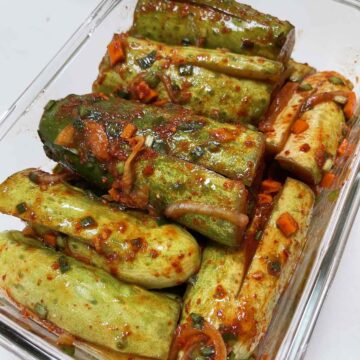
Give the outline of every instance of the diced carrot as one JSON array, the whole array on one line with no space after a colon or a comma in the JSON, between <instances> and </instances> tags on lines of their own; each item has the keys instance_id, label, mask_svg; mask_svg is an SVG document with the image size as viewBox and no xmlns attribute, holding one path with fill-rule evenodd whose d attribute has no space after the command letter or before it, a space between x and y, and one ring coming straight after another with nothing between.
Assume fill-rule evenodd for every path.
<instances>
[{"instance_id":1,"label":"diced carrot","mask_svg":"<svg viewBox=\"0 0 360 360\"><path fill-rule=\"evenodd\" d=\"M71 124L67 126L58 134L54 144L62 146L70 147L74 144L75 128Z\"/></svg>"},{"instance_id":2,"label":"diced carrot","mask_svg":"<svg viewBox=\"0 0 360 360\"><path fill-rule=\"evenodd\" d=\"M273 199L271 195L269 194L264 193L260 193L259 195L258 193L258 203L261 204L267 204L271 203Z\"/></svg>"},{"instance_id":3,"label":"diced carrot","mask_svg":"<svg viewBox=\"0 0 360 360\"><path fill-rule=\"evenodd\" d=\"M324 188L330 188L332 185L335 179L335 174L334 174L330 172L326 172L323 177L320 183L320 186Z\"/></svg>"},{"instance_id":4,"label":"diced carrot","mask_svg":"<svg viewBox=\"0 0 360 360\"><path fill-rule=\"evenodd\" d=\"M116 65L118 62L126 60L125 59L125 54L124 52L122 39L120 35L119 34L115 34L111 42L107 47L111 65L112 66Z\"/></svg>"},{"instance_id":5,"label":"diced carrot","mask_svg":"<svg viewBox=\"0 0 360 360\"><path fill-rule=\"evenodd\" d=\"M44 236L43 234L43 239L46 244L51 246L54 247L56 246L56 235L50 232L47 233L46 232Z\"/></svg>"},{"instance_id":6,"label":"diced carrot","mask_svg":"<svg viewBox=\"0 0 360 360\"><path fill-rule=\"evenodd\" d=\"M338 156L343 156L347 153L348 147L348 143L347 139L344 139L338 148L337 151Z\"/></svg>"},{"instance_id":7,"label":"diced carrot","mask_svg":"<svg viewBox=\"0 0 360 360\"><path fill-rule=\"evenodd\" d=\"M349 92L348 96L348 100L346 104L343 109L344 114L347 119L348 119L352 118L355 112L356 104L356 96L355 92Z\"/></svg>"},{"instance_id":8,"label":"diced carrot","mask_svg":"<svg viewBox=\"0 0 360 360\"><path fill-rule=\"evenodd\" d=\"M145 81L142 81L136 85L134 91L135 89L135 94L138 99L142 102L147 103L149 103L157 99L158 95L158 92L151 88Z\"/></svg>"},{"instance_id":9,"label":"diced carrot","mask_svg":"<svg viewBox=\"0 0 360 360\"><path fill-rule=\"evenodd\" d=\"M296 120L292 127L291 131L295 134L299 134L307 130L309 127L308 123L305 120L299 119L297 120Z\"/></svg>"},{"instance_id":10,"label":"diced carrot","mask_svg":"<svg viewBox=\"0 0 360 360\"><path fill-rule=\"evenodd\" d=\"M286 212L282 214L281 214L278 219L277 218L276 224L280 231L287 237L289 237L296 233L298 229L298 224L291 214L287 212Z\"/></svg>"},{"instance_id":11,"label":"diced carrot","mask_svg":"<svg viewBox=\"0 0 360 360\"><path fill-rule=\"evenodd\" d=\"M128 139L132 138L135 134L137 130L137 127L133 124L132 123L128 123L123 130L121 136L122 139Z\"/></svg>"},{"instance_id":12,"label":"diced carrot","mask_svg":"<svg viewBox=\"0 0 360 360\"><path fill-rule=\"evenodd\" d=\"M262 187L262 191L266 194L270 194L279 192L282 186L283 185L279 182L275 181L271 179L267 179L263 181L262 181L261 185Z\"/></svg>"},{"instance_id":13,"label":"diced carrot","mask_svg":"<svg viewBox=\"0 0 360 360\"><path fill-rule=\"evenodd\" d=\"M103 126L95 121L86 121L85 126L86 131L85 132L85 138L88 145L90 149L93 154L98 160L103 161L109 160L110 155L109 154L109 141Z\"/></svg>"}]
</instances>

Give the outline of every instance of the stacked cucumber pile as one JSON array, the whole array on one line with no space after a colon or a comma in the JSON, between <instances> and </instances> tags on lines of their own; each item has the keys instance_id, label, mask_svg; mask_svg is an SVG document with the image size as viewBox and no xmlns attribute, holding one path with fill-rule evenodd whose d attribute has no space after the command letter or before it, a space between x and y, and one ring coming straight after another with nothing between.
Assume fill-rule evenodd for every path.
<instances>
[{"instance_id":1,"label":"stacked cucumber pile","mask_svg":"<svg viewBox=\"0 0 360 360\"><path fill-rule=\"evenodd\" d=\"M91 93L50 101L45 107L38 131L47 156L58 163L52 174L36 169L26 169L11 176L0 185L0 212L21 218L26 224L24 231L10 231L0 234L0 287L7 298L28 316L59 336L59 345L72 355L76 344L87 343L103 359L140 359L243 360L252 356L269 325L278 300L291 278L303 250L317 191L332 187L336 180L333 169L348 152L347 134L357 100L348 79L333 71L318 72L309 65L298 63L290 58L294 43L294 29L291 24L231 0L154 1L138 0L133 25L128 33L115 34L108 46Z\"/></svg>"}]
</instances>

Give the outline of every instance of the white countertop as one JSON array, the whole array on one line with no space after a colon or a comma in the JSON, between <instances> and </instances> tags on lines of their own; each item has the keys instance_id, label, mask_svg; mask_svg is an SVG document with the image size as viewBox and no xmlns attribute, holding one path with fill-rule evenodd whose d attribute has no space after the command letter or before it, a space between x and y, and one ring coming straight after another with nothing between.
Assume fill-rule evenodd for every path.
<instances>
[{"instance_id":1,"label":"white countertop","mask_svg":"<svg viewBox=\"0 0 360 360\"><path fill-rule=\"evenodd\" d=\"M100 0L64 0L60 1L50 0L0 0L0 115L9 107L32 80L49 61ZM360 214L356 219L336 277L325 302L312 337L305 360L336 360L340 359L353 360L360 360L360 280L360 266L358 266L360 259ZM0 347L0 360L12 360L18 358Z\"/></svg>"}]
</instances>

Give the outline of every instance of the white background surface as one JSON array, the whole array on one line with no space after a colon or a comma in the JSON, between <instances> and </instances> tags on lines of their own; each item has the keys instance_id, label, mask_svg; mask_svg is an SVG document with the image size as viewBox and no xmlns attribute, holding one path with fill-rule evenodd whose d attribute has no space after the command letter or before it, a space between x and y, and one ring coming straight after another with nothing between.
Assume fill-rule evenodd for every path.
<instances>
[{"instance_id":1,"label":"white background surface","mask_svg":"<svg viewBox=\"0 0 360 360\"><path fill-rule=\"evenodd\" d=\"M0 0L0 115L4 112L55 54L68 38L96 5L100 0ZM358 239L360 234L360 214L356 219L341 263L336 277L324 305L317 324L305 360L360 360L360 313L359 309L360 301L360 243ZM4 349L0 348L0 360L12 360L17 358Z\"/></svg>"}]
</instances>

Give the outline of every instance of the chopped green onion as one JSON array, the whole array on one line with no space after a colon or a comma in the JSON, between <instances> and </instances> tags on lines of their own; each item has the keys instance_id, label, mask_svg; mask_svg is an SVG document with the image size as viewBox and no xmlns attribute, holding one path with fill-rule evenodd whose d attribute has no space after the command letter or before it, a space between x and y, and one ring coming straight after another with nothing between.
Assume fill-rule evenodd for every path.
<instances>
[{"instance_id":1,"label":"chopped green onion","mask_svg":"<svg viewBox=\"0 0 360 360\"><path fill-rule=\"evenodd\" d=\"M215 354L215 350L213 346L204 346L200 348L200 354L206 357L209 357Z\"/></svg>"},{"instance_id":2,"label":"chopped green onion","mask_svg":"<svg viewBox=\"0 0 360 360\"><path fill-rule=\"evenodd\" d=\"M40 303L36 303L34 309L34 310L41 319L46 319L48 312L47 308L42 304Z\"/></svg>"},{"instance_id":3,"label":"chopped green onion","mask_svg":"<svg viewBox=\"0 0 360 360\"><path fill-rule=\"evenodd\" d=\"M153 52L152 50L149 54L142 58L136 60L141 69L144 70L149 68L153 65L156 60L156 57L157 53L155 49Z\"/></svg>"},{"instance_id":4,"label":"chopped green onion","mask_svg":"<svg viewBox=\"0 0 360 360\"><path fill-rule=\"evenodd\" d=\"M204 126L205 125L201 123L196 121L187 121L189 122L185 122L177 126L177 130L185 131L190 132L202 129Z\"/></svg>"},{"instance_id":5,"label":"chopped green onion","mask_svg":"<svg viewBox=\"0 0 360 360\"><path fill-rule=\"evenodd\" d=\"M25 213L27 210L27 206L25 202L21 202L23 203L18 203L20 204L16 205L16 209L19 214Z\"/></svg>"},{"instance_id":6,"label":"chopped green onion","mask_svg":"<svg viewBox=\"0 0 360 360\"><path fill-rule=\"evenodd\" d=\"M203 148L199 146L196 146L191 152L191 157L193 161L195 161L199 159L203 156L205 152Z\"/></svg>"},{"instance_id":7,"label":"chopped green onion","mask_svg":"<svg viewBox=\"0 0 360 360\"><path fill-rule=\"evenodd\" d=\"M95 226L96 225L96 221L90 216L88 216L80 220L80 225L82 228L86 228Z\"/></svg>"},{"instance_id":8,"label":"chopped green onion","mask_svg":"<svg viewBox=\"0 0 360 360\"><path fill-rule=\"evenodd\" d=\"M179 65L179 74L182 76L189 76L193 75L193 65L187 64L181 64L183 65Z\"/></svg>"},{"instance_id":9,"label":"chopped green onion","mask_svg":"<svg viewBox=\"0 0 360 360\"><path fill-rule=\"evenodd\" d=\"M69 345L61 344L63 345L59 345L59 348L66 354L70 356L73 356L75 353L75 349L74 345Z\"/></svg>"},{"instance_id":10,"label":"chopped green onion","mask_svg":"<svg viewBox=\"0 0 360 360\"><path fill-rule=\"evenodd\" d=\"M190 316L190 317L192 321L192 327L199 330L202 330L204 323L205 320L204 319L201 315L195 313L191 313Z\"/></svg>"},{"instance_id":11,"label":"chopped green onion","mask_svg":"<svg viewBox=\"0 0 360 360\"><path fill-rule=\"evenodd\" d=\"M303 91L309 91L313 89L312 85L307 83L303 83L305 84L301 84L298 86L298 90Z\"/></svg>"},{"instance_id":12,"label":"chopped green onion","mask_svg":"<svg viewBox=\"0 0 360 360\"><path fill-rule=\"evenodd\" d=\"M232 351L228 354L227 359L228 360L235 360L235 353Z\"/></svg>"},{"instance_id":13,"label":"chopped green onion","mask_svg":"<svg viewBox=\"0 0 360 360\"><path fill-rule=\"evenodd\" d=\"M58 260L59 266L61 273L64 273L70 270L71 269L70 265L66 256L62 255L63 256L60 256Z\"/></svg>"},{"instance_id":14,"label":"chopped green onion","mask_svg":"<svg viewBox=\"0 0 360 360\"><path fill-rule=\"evenodd\" d=\"M328 79L331 83L332 83L336 85L345 85L344 81L340 78L335 76L333 76Z\"/></svg>"}]
</instances>

